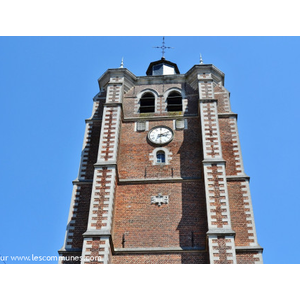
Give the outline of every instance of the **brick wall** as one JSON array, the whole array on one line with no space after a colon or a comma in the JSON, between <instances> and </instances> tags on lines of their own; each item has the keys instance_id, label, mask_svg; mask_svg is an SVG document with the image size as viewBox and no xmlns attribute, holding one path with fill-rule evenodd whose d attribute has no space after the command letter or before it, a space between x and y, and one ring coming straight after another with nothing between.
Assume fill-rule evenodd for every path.
<instances>
[{"instance_id":1,"label":"brick wall","mask_svg":"<svg viewBox=\"0 0 300 300\"><path fill-rule=\"evenodd\" d=\"M172 247L193 248L191 247L205 248L207 226L205 200L204 195L203 185L201 181L180 183L161 183L130 185L119 185L117 189L115 207L113 238L114 248L131 248ZM169 195L169 203L159 206L156 204L151 204L151 196L159 193L165 195ZM125 243L122 243L125 236Z\"/></svg>"},{"instance_id":2,"label":"brick wall","mask_svg":"<svg viewBox=\"0 0 300 300\"><path fill-rule=\"evenodd\" d=\"M207 252L199 253L190 253L182 252L184 253L168 254L149 254L117 255L113 256L112 263L117 264L209 264L208 254Z\"/></svg>"},{"instance_id":3,"label":"brick wall","mask_svg":"<svg viewBox=\"0 0 300 300\"><path fill-rule=\"evenodd\" d=\"M121 126L118 160L118 167L119 183L116 190L113 229L113 243L116 253L113 257L113 263L208 263L206 244L207 221L202 166L203 153L202 148L200 122L198 115L198 99L195 95L195 91L186 84L166 84L140 85L133 88L125 95L123 100L124 120ZM161 147L168 150L170 157L169 165L153 165L152 151L157 147L147 141L147 136L150 129L159 125L166 125L174 131L174 137L172 142ZM165 100L164 93L170 88L184 88L183 92L188 100L186 104L187 130L178 130L174 128L175 118L183 114L165 112ZM137 95L147 88L157 94L157 112L150 115L138 114L138 106ZM139 132L135 130L135 121L125 121L129 118L142 116L148 123L148 130ZM157 248L187 249L192 252L171 254L157 253L149 254ZM151 197L160 194L169 196L169 203L160 205L151 204ZM147 254L127 255L126 251L133 249L142 249L146 249ZM168 117L168 119L152 119L153 116ZM126 250L121 256L118 251ZM199 252L194 254L193 249Z\"/></svg>"},{"instance_id":4,"label":"brick wall","mask_svg":"<svg viewBox=\"0 0 300 300\"><path fill-rule=\"evenodd\" d=\"M251 264L260 263L261 261L261 253L257 252L259 251L253 251L255 252L251 252L237 253L236 258L237 256L237 263L240 264Z\"/></svg>"},{"instance_id":5,"label":"brick wall","mask_svg":"<svg viewBox=\"0 0 300 300\"><path fill-rule=\"evenodd\" d=\"M154 166L150 155L155 147L147 142L148 131L134 132L134 122L130 122L122 123L118 163L119 179L128 178L151 178L156 177L160 178L169 177L201 177L202 171L201 161L203 156L201 146L201 136L200 123L198 118L188 118L188 130L174 130L174 138L172 142L164 147L168 149L172 154L170 164L163 166ZM173 129L173 120L165 120L163 121L149 121L149 130L155 126L163 124Z\"/></svg>"}]
</instances>

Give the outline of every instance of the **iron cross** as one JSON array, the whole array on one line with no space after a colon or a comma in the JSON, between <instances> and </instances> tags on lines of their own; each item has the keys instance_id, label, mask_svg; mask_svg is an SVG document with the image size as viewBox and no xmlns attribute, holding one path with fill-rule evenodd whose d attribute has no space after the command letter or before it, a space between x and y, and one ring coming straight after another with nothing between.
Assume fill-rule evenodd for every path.
<instances>
[{"instance_id":1,"label":"iron cross","mask_svg":"<svg viewBox=\"0 0 300 300\"><path fill-rule=\"evenodd\" d=\"M164 57L165 51L165 49L175 49L173 47L169 47L165 46L165 37L163 37L162 47L161 45L160 47L158 46L152 48L161 48L162 50L162 58L166 58Z\"/></svg>"}]
</instances>

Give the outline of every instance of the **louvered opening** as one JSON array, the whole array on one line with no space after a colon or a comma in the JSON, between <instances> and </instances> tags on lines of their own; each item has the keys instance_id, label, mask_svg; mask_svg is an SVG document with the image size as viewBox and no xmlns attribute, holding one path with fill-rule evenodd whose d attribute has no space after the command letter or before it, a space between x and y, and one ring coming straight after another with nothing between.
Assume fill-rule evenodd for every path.
<instances>
[{"instance_id":1,"label":"louvered opening","mask_svg":"<svg viewBox=\"0 0 300 300\"><path fill-rule=\"evenodd\" d=\"M155 98L153 94L151 93L146 93L141 97L140 102L140 113L148 113L155 112Z\"/></svg>"},{"instance_id":2,"label":"louvered opening","mask_svg":"<svg viewBox=\"0 0 300 300\"><path fill-rule=\"evenodd\" d=\"M167 111L182 111L182 97L180 93L178 92L171 92L167 98Z\"/></svg>"}]
</instances>

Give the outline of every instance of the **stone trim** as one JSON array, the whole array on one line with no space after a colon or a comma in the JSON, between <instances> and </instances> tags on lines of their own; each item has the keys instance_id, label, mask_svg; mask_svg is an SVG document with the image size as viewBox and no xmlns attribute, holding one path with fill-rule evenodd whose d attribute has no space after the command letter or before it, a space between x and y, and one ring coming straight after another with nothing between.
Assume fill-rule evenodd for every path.
<instances>
[{"instance_id":1,"label":"stone trim","mask_svg":"<svg viewBox=\"0 0 300 300\"><path fill-rule=\"evenodd\" d=\"M113 204L115 189L116 173L116 169L113 167L96 167L95 170L93 185L88 224L88 230L96 229L96 230L104 228L110 230L111 228L112 218Z\"/></svg>"},{"instance_id":2,"label":"stone trim","mask_svg":"<svg viewBox=\"0 0 300 300\"><path fill-rule=\"evenodd\" d=\"M214 99L214 89L213 80L210 74L202 75L204 74L198 74L198 85L199 95L200 99Z\"/></svg>"},{"instance_id":3,"label":"stone trim","mask_svg":"<svg viewBox=\"0 0 300 300\"><path fill-rule=\"evenodd\" d=\"M182 115L174 116L176 115L166 116L157 116L153 115L153 116L141 117L137 117L123 118L122 121L125 122L135 122L143 120L152 120L159 121L170 120L174 120L174 118L185 118L183 119L190 118L197 118L199 117L198 114L192 114L188 115Z\"/></svg>"},{"instance_id":4,"label":"stone trim","mask_svg":"<svg viewBox=\"0 0 300 300\"><path fill-rule=\"evenodd\" d=\"M236 235L235 231L234 231L231 229L224 229L218 228L216 229L211 229L206 233L208 237L209 236L234 236Z\"/></svg>"},{"instance_id":5,"label":"stone trim","mask_svg":"<svg viewBox=\"0 0 300 300\"><path fill-rule=\"evenodd\" d=\"M90 119L85 119L85 123L100 123L102 120L102 118L88 118Z\"/></svg>"},{"instance_id":6,"label":"stone trim","mask_svg":"<svg viewBox=\"0 0 300 300\"><path fill-rule=\"evenodd\" d=\"M139 184L144 184L163 183L161 184L168 183L179 182L194 181L198 181L203 179L200 177L187 178L177 177L166 177L164 178L147 178L127 179L118 179L118 184L123 185L127 185L134 184L132 185Z\"/></svg>"},{"instance_id":7,"label":"stone trim","mask_svg":"<svg viewBox=\"0 0 300 300\"><path fill-rule=\"evenodd\" d=\"M218 118L217 113L217 105L215 102L209 103L200 102L200 114L202 131L203 149L204 160L209 159L218 159L223 160L222 156L222 152L220 135Z\"/></svg>"},{"instance_id":8,"label":"stone trim","mask_svg":"<svg viewBox=\"0 0 300 300\"><path fill-rule=\"evenodd\" d=\"M210 264L236 264L235 242L234 239L235 233L232 229L231 224L230 210L225 168L226 162L223 158L222 151L218 115L218 100L214 99L213 86L213 82L209 74L198 74L199 84L198 82L199 94L199 108L202 134L203 154L203 167L205 188L208 230L207 234ZM199 76L205 77L205 79L199 78Z\"/></svg>"},{"instance_id":9,"label":"stone trim","mask_svg":"<svg viewBox=\"0 0 300 300\"><path fill-rule=\"evenodd\" d=\"M68 249L60 248L62 249L58 250L58 253L61 254L67 254L80 253L81 255L82 249L83 248L76 248Z\"/></svg>"},{"instance_id":10,"label":"stone trim","mask_svg":"<svg viewBox=\"0 0 300 300\"><path fill-rule=\"evenodd\" d=\"M96 163L94 165L95 169L97 167L109 167L109 166L113 167L117 167L117 164L115 160L113 160L113 161Z\"/></svg>"},{"instance_id":11,"label":"stone trim","mask_svg":"<svg viewBox=\"0 0 300 300\"><path fill-rule=\"evenodd\" d=\"M227 182L234 181L249 181L250 183L250 177L246 175L228 175L226 176Z\"/></svg>"},{"instance_id":12,"label":"stone trim","mask_svg":"<svg viewBox=\"0 0 300 300\"><path fill-rule=\"evenodd\" d=\"M99 146L97 163L101 163L109 161L116 161L117 157L117 153L118 141L120 126L121 110L120 106L112 106L110 107L104 106L103 116L100 139Z\"/></svg>"},{"instance_id":13,"label":"stone trim","mask_svg":"<svg viewBox=\"0 0 300 300\"><path fill-rule=\"evenodd\" d=\"M235 264L237 263L236 258L235 246L234 237L232 236L208 236L209 251L210 263L213 264Z\"/></svg>"},{"instance_id":14,"label":"stone trim","mask_svg":"<svg viewBox=\"0 0 300 300\"><path fill-rule=\"evenodd\" d=\"M98 118L99 116L99 108L100 102L99 95L97 100L96 101L94 97L93 101L94 99L93 106L92 114L90 118L90 119L94 118Z\"/></svg>"},{"instance_id":15,"label":"stone trim","mask_svg":"<svg viewBox=\"0 0 300 300\"><path fill-rule=\"evenodd\" d=\"M259 246L236 246L236 251L237 253L246 252L257 252L255 251L263 252L263 248L262 247L258 245Z\"/></svg>"},{"instance_id":16,"label":"stone trim","mask_svg":"<svg viewBox=\"0 0 300 300\"><path fill-rule=\"evenodd\" d=\"M141 91L136 95L134 109L134 113L136 114L140 114L140 101L142 97L145 93L149 93L153 94L155 99L154 102L154 112L152 113L156 113L159 112L160 108L159 105L160 101L158 101L160 97L159 93L155 90L150 88L147 88Z\"/></svg>"},{"instance_id":17,"label":"stone trim","mask_svg":"<svg viewBox=\"0 0 300 300\"><path fill-rule=\"evenodd\" d=\"M236 119L232 117L230 117L228 121L231 132L231 137L233 149L234 156L235 162L235 170L237 175L243 175L244 173L243 159L242 158L240 143Z\"/></svg>"},{"instance_id":18,"label":"stone trim","mask_svg":"<svg viewBox=\"0 0 300 300\"><path fill-rule=\"evenodd\" d=\"M149 131L149 121L145 121L147 120L139 119L141 120L136 120L134 123L134 132L140 132ZM138 127L139 125L137 124L141 122L145 123L144 124L144 129L138 129Z\"/></svg>"},{"instance_id":19,"label":"stone trim","mask_svg":"<svg viewBox=\"0 0 300 300\"><path fill-rule=\"evenodd\" d=\"M216 92L215 90L215 95L219 95L222 97L219 97L220 101L220 103L222 103L223 108L226 114L231 112L230 101L230 94L226 88L220 83L216 85L223 91Z\"/></svg>"},{"instance_id":20,"label":"stone trim","mask_svg":"<svg viewBox=\"0 0 300 300\"><path fill-rule=\"evenodd\" d=\"M94 165L94 172L87 231L83 235L84 238L82 254L83 258L81 263L96 263L109 263L110 259L110 236L112 224L115 190L117 179L117 166L116 166L118 150L119 135L121 123L123 88L123 79L116 76L111 78L107 87L106 102L103 106L103 113L97 161ZM105 235L102 234L105 230ZM92 260L97 258L97 260Z\"/></svg>"},{"instance_id":21,"label":"stone trim","mask_svg":"<svg viewBox=\"0 0 300 300\"><path fill-rule=\"evenodd\" d=\"M156 204L160 207L163 204L168 204L169 202L169 195L164 195L161 193L156 194L158 195L151 196L151 204Z\"/></svg>"},{"instance_id":22,"label":"stone trim","mask_svg":"<svg viewBox=\"0 0 300 300\"><path fill-rule=\"evenodd\" d=\"M92 184L93 182L93 180L76 180L72 181L72 184L75 185L79 185Z\"/></svg>"},{"instance_id":23,"label":"stone trim","mask_svg":"<svg viewBox=\"0 0 300 300\"><path fill-rule=\"evenodd\" d=\"M115 107L122 106L122 103L118 102L114 102L116 103L105 103L104 102L103 107Z\"/></svg>"},{"instance_id":24,"label":"stone trim","mask_svg":"<svg viewBox=\"0 0 300 300\"><path fill-rule=\"evenodd\" d=\"M115 255L130 254L134 254L138 253L142 254L159 253L176 253L181 252L179 253L186 252L205 252L207 251L206 247L193 247L195 248L189 247L185 248L179 247L170 247L166 248L162 247L156 247L154 248L117 248L113 249L113 254Z\"/></svg>"},{"instance_id":25,"label":"stone trim","mask_svg":"<svg viewBox=\"0 0 300 300\"><path fill-rule=\"evenodd\" d=\"M173 120L173 130L177 130L178 131L183 130L187 130L188 128L188 120L186 118L182 117L181 118L177 118ZM184 124L182 125L184 126L180 127L179 124L175 124L180 121Z\"/></svg>"},{"instance_id":26,"label":"stone trim","mask_svg":"<svg viewBox=\"0 0 300 300\"><path fill-rule=\"evenodd\" d=\"M91 229L89 230L88 230L84 233L83 234L84 237L100 237L107 236L111 237L111 231L106 229L102 229L96 230Z\"/></svg>"},{"instance_id":27,"label":"stone trim","mask_svg":"<svg viewBox=\"0 0 300 300\"><path fill-rule=\"evenodd\" d=\"M173 153L166 147L155 147L151 153L149 153L149 159L152 163L152 165L170 165L170 161L172 160L172 155ZM158 151L163 151L165 154L165 163L157 163L156 160L156 156Z\"/></svg>"},{"instance_id":28,"label":"stone trim","mask_svg":"<svg viewBox=\"0 0 300 300\"><path fill-rule=\"evenodd\" d=\"M227 186L226 181L225 168L224 164L210 164L204 166L205 182L206 198L207 208L208 230L220 228L225 229L231 229L231 222L229 204Z\"/></svg>"},{"instance_id":29,"label":"stone trim","mask_svg":"<svg viewBox=\"0 0 300 300\"><path fill-rule=\"evenodd\" d=\"M170 93L175 91L176 92L180 93L182 98L182 111L184 114L188 112L188 100L184 89L181 89L177 87L172 87L163 93L163 100L164 104L163 107L163 111L168 111L166 110L167 106L167 99Z\"/></svg>"},{"instance_id":30,"label":"stone trim","mask_svg":"<svg viewBox=\"0 0 300 300\"><path fill-rule=\"evenodd\" d=\"M214 99L205 98L201 99L203 98L199 99L199 103L216 103L217 105L218 101L219 100L212 98Z\"/></svg>"},{"instance_id":31,"label":"stone trim","mask_svg":"<svg viewBox=\"0 0 300 300\"><path fill-rule=\"evenodd\" d=\"M126 68L112 68L114 69L109 69L98 79L98 83L100 91L109 84L118 83L122 83L124 86L124 91L127 91L136 83L137 77L131 72Z\"/></svg>"},{"instance_id":32,"label":"stone trim","mask_svg":"<svg viewBox=\"0 0 300 300\"><path fill-rule=\"evenodd\" d=\"M64 244L62 248L68 251L72 249L73 237L73 233L69 231L73 231L75 229L76 217L76 212L79 199L79 195L81 187L76 185L73 186L71 201L68 218L66 230L65 235Z\"/></svg>"},{"instance_id":33,"label":"stone trim","mask_svg":"<svg viewBox=\"0 0 300 300\"><path fill-rule=\"evenodd\" d=\"M84 180L86 177L87 160L89 155L91 138L93 127L93 122L86 122L86 125L84 137L83 144L82 148L80 165L77 178L80 180Z\"/></svg>"},{"instance_id":34,"label":"stone trim","mask_svg":"<svg viewBox=\"0 0 300 300\"><path fill-rule=\"evenodd\" d=\"M248 181L245 181L240 183L242 192L243 194L244 210L246 215L247 224L248 232L248 239L253 241L251 243L250 241L250 246L256 246L258 245L256 231L254 218L252 201L251 199L249 183Z\"/></svg>"},{"instance_id":35,"label":"stone trim","mask_svg":"<svg viewBox=\"0 0 300 300\"><path fill-rule=\"evenodd\" d=\"M222 159L212 159L208 158L210 159L204 159L202 162L204 165L207 164L209 165L214 164L226 165L226 161Z\"/></svg>"},{"instance_id":36,"label":"stone trim","mask_svg":"<svg viewBox=\"0 0 300 300\"><path fill-rule=\"evenodd\" d=\"M120 82L116 80L112 81L111 80L107 87L107 91L106 95L107 95L106 99L106 103L103 105L114 104L118 104L122 103L123 87L122 82Z\"/></svg>"},{"instance_id":37,"label":"stone trim","mask_svg":"<svg viewBox=\"0 0 300 300\"><path fill-rule=\"evenodd\" d=\"M237 121L238 115L234 113L233 113L218 113L218 118L235 118Z\"/></svg>"}]
</instances>

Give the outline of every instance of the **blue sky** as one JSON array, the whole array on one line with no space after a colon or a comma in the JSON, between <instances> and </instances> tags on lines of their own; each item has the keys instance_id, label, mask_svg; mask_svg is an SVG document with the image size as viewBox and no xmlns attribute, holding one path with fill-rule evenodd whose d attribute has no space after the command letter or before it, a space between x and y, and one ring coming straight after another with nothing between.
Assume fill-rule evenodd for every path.
<instances>
[{"instance_id":1,"label":"blue sky","mask_svg":"<svg viewBox=\"0 0 300 300\"><path fill-rule=\"evenodd\" d=\"M97 79L109 68L118 68L124 56L124 66L137 76L144 76L150 62L160 59L161 52L152 46L161 46L162 36L42 37L2 37L0 39L0 96L1 102L0 117L2 146L0 150L1 183L0 196L1 201L0 218L1 237L0 242L0 255L5 256L56 256L63 243L72 191L72 181L77 177L86 119L90 117L92 110L92 100L98 91ZM299 175L299 115L300 104L298 83L300 43L300 37L286 37L166 36L166 45L175 48L166 51L166 59L176 62L181 73L185 73L199 62L200 52L204 62L213 64L225 73L225 86L231 93L232 111L238 114L238 126L246 175L251 177L250 185L259 244L264 248L264 264L299 264L299 196L297 192ZM15 262L8 259L7 264Z\"/></svg>"}]
</instances>

